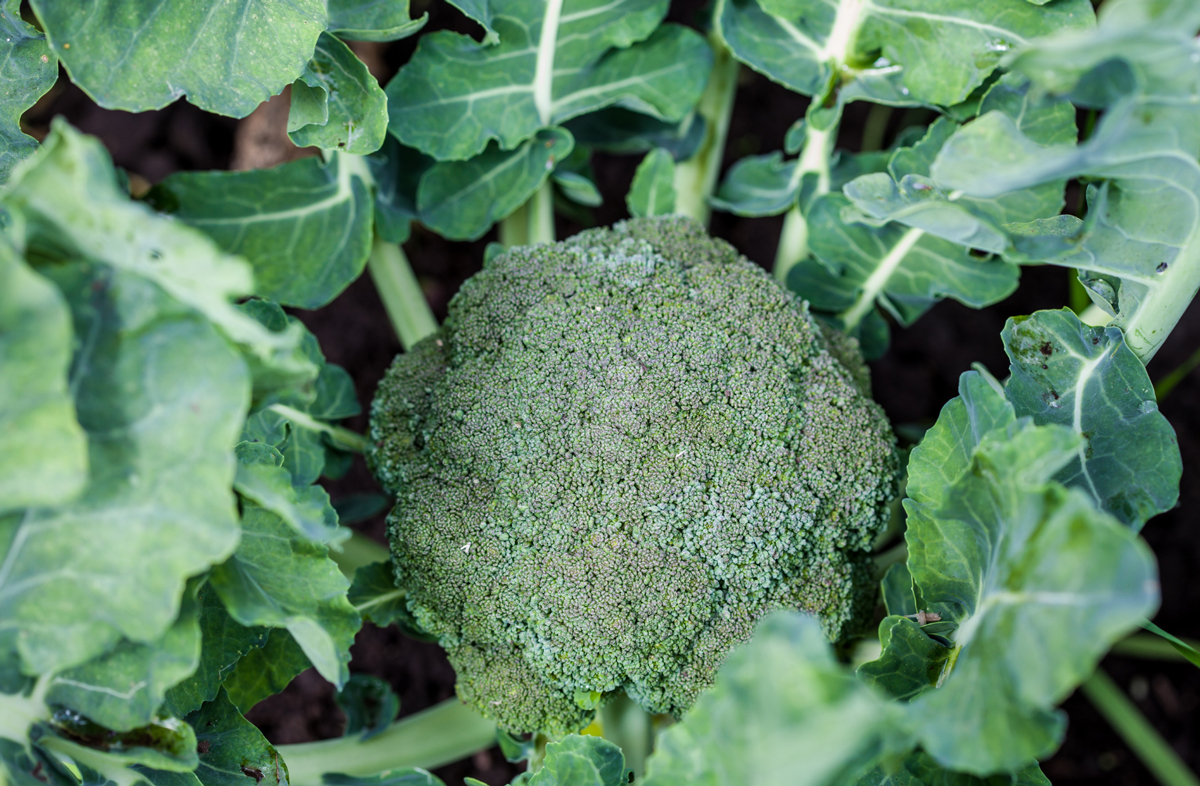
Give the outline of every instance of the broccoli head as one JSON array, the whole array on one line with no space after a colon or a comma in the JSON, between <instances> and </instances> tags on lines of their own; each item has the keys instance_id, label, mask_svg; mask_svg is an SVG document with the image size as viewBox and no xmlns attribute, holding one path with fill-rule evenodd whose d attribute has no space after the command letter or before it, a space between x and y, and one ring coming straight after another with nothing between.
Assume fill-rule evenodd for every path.
<instances>
[{"instance_id":1,"label":"broccoli head","mask_svg":"<svg viewBox=\"0 0 1200 786\"><path fill-rule=\"evenodd\" d=\"M895 440L883 413L865 392L866 373L853 341L823 333L803 302L688 218L633 220L554 244L511 249L463 285L440 332L397 358L381 384L372 408L373 470L397 500L388 522L396 575L418 624L438 638L458 673L458 695L510 731L564 733L586 726L598 701L620 688L650 712L680 714L707 687L730 648L750 638L755 622L775 608L801 609L820 617L831 640L843 637L868 618L876 595L866 550L885 524L899 474Z\"/></svg>"}]
</instances>

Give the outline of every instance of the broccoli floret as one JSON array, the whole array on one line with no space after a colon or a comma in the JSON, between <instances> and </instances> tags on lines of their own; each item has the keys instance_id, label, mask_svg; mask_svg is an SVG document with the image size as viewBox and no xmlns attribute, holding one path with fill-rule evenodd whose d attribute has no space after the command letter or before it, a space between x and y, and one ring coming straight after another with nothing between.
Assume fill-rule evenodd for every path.
<instances>
[{"instance_id":1,"label":"broccoli floret","mask_svg":"<svg viewBox=\"0 0 1200 786\"><path fill-rule=\"evenodd\" d=\"M876 596L866 549L885 525L899 475L894 437L880 408L863 393L866 371L851 339L826 336L799 299L690 219L637 219L550 245L516 248L494 259L456 294L443 329L394 361L372 407L373 470L397 501L388 521L396 574L418 623L438 637L458 673L458 695L510 731L564 733L586 726L598 699L622 688L649 712L681 714L707 686L729 650L750 637L756 621L775 608L802 609L819 617L833 641L851 634L868 618Z\"/></svg>"}]
</instances>

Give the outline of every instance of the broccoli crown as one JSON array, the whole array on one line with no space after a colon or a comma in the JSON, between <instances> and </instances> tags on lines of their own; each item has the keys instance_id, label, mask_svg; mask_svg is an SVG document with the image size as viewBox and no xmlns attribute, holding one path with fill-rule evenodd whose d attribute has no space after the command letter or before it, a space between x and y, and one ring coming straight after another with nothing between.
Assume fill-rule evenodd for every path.
<instances>
[{"instance_id":1,"label":"broccoli crown","mask_svg":"<svg viewBox=\"0 0 1200 786\"><path fill-rule=\"evenodd\" d=\"M800 608L818 616L833 640L869 614L875 595L865 551L886 522L899 471L894 438L883 413L864 391L865 371L853 341L825 335L801 301L693 221L677 218L633 220L550 245L513 248L463 285L440 332L397 358L379 389L372 408L373 470L398 501L388 520L396 573L418 623L438 637L457 671L459 696L512 732L566 733L587 724L597 699L620 688L650 712L682 713L707 686L730 648L749 638L757 620L775 608Z\"/></svg>"}]
</instances>

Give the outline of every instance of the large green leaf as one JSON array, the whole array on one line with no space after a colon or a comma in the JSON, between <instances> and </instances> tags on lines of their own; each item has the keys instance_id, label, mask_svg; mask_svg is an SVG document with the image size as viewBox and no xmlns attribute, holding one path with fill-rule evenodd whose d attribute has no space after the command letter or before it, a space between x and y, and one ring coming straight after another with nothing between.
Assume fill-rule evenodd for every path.
<instances>
[{"instance_id":1,"label":"large green leaf","mask_svg":"<svg viewBox=\"0 0 1200 786\"><path fill-rule=\"evenodd\" d=\"M0 5L0 33L5 39L0 45L0 185L7 180L13 166L37 148L37 141L21 132L20 121L22 114L53 86L58 77L57 58L41 33L21 19L20 12L21 0L4 0Z\"/></svg>"},{"instance_id":2,"label":"large green leaf","mask_svg":"<svg viewBox=\"0 0 1200 786\"><path fill-rule=\"evenodd\" d=\"M193 674L167 691L165 705L166 710L179 718L198 709L203 704L214 700L222 683L232 672L239 660L253 650L263 647L266 643L269 632L267 628L243 626L232 619L211 587L206 583L199 591L201 644L199 665Z\"/></svg>"},{"instance_id":3,"label":"large green leaf","mask_svg":"<svg viewBox=\"0 0 1200 786\"><path fill-rule=\"evenodd\" d=\"M556 160L565 159L570 153L574 144L569 132L560 128L542 130L512 151L499 150L495 143L490 144L485 152L466 161L448 161L435 164L422 174L417 192L417 204L422 222L449 239L479 239L494 224L521 206L545 181L552 171Z\"/></svg>"},{"instance_id":4,"label":"large green leaf","mask_svg":"<svg viewBox=\"0 0 1200 786\"><path fill-rule=\"evenodd\" d=\"M1087 28L1093 21L1091 6L1087 0L1063 0L1041 8L1022 0L729 0L722 0L717 19L721 34L741 62L793 90L809 95L823 95L832 83L841 81L838 90L886 103L951 105L964 100L999 64L1004 53L1028 40L1060 30Z\"/></svg>"},{"instance_id":5,"label":"large green leaf","mask_svg":"<svg viewBox=\"0 0 1200 786\"><path fill-rule=\"evenodd\" d=\"M491 139L503 149L512 149L537 130L615 103L666 120L679 120L695 103L704 87L712 57L707 43L695 32L677 25L658 26L668 7L664 0L551 0L502 0L491 4L494 25L500 36L498 45L479 44L468 36L444 31L423 37L413 58L388 85L390 129L401 141L441 160L462 160L482 152Z\"/></svg>"},{"instance_id":6,"label":"large green leaf","mask_svg":"<svg viewBox=\"0 0 1200 786\"><path fill-rule=\"evenodd\" d=\"M858 671L859 677L868 684L900 700L906 700L918 695L935 686L948 667L952 651L922 632L917 622L903 616L888 616L879 625L879 642L884 651L879 659L862 665Z\"/></svg>"},{"instance_id":7,"label":"large green leaf","mask_svg":"<svg viewBox=\"0 0 1200 786\"><path fill-rule=\"evenodd\" d=\"M1001 391L979 376L963 375L964 399L948 404L925 442L913 451L908 510L908 563L921 609L957 626L948 636L955 646L950 674L937 689L920 694L911 704L914 729L926 751L945 766L981 775L1021 769L1027 761L1052 752L1062 734L1063 720L1053 712L1054 705L1089 675L1106 648L1154 611L1158 596L1154 560L1148 548L1131 531L1093 505L1086 493L1066 489L1051 480L1076 454L1082 438L1059 425L1036 426L1029 418L1016 419Z\"/></svg>"},{"instance_id":8,"label":"large green leaf","mask_svg":"<svg viewBox=\"0 0 1200 786\"><path fill-rule=\"evenodd\" d=\"M200 583L194 579L185 593L178 618L159 640L146 643L122 641L116 647L97 658L53 677L46 698L49 704L70 708L98 724L116 731L128 731L151 723L160 709L168 689L188 677L198 667L201 647L201 633L199 623L199 605L195 596Z\"/></svg>"},{"instance_id":9,"label":"large green leaf","mask_svg":"<svg viewBox=\"0 0 1200 786\"><path fill-rule=\"evenodd\" d=\"M291 0L283 4L267 0L248 0L233 5L222 0L198 0L182 3L165 0L82 0L66 4L52 0L30 0L53 48L73 80L103 107L136 112L161 108L183 96L204 110L241 118L299 77L327 20L323 0Z\"/></svg>"},{"instance_id":10,"label":"large green leaf","mask_svg":"<svg viewBox=\"0 0 1200 786\"><path fill-rule=\"evenodd\" d=\"M294 356L301 335L296 329L273 333L229 302L253 292L253 276L245 262L222 253L213 243L194 230L151 213L144 205L132 202L119 184L108 154L97 140L81 135L60 119L55 119L52 131L35 157L19 166L0 196L0 205L20 213L32 263L65 259L91 259L150 282L178 302L204 316L245 352L256 376L268 372L279 381L312 379L317 369Z\"/></svg>"},{"instance_id":11,"label":"large green leaf","mask_svg":"<svg viewBox=\"0 0 1200 786\"><path fill-rule=\"evenodd\" d=\"M388 115L385 95L363 62L339 39L327 33L323 33L303 74L292 86L288 128L289 138L300 147L313 146L361 155L372 153L382 146L386 132Z\"/></svg>"},{"instance_id":12,"label":"large green leaf","mask_svg":"<svg viewBox=\"0 0 1200 786\"><path fill-rule=\"evenodd\" d=\"M1182 461L1174 431L1157 407L1153 386L1142 363L1125 344L1123 333L1115 328L1092 328L1084 325L1067 309L1059 311L1040 311L1029 317L1009 318L1002 334L1013 372L1004 389L1019 415L1031 415L1037 423L1057 423L1071 427L1083 440L1075 458L1057 476L1064 485L1080 488L1094 498L1095 503L1137 531L1152 516L1172 508L1178 500Z\"/></svg>"},{"instance_id":13,"label":"large green leaf","mask_svg":"<svg viewBox=\"0 0 1200 786\"><path fill-rule=\"evenodd\" d=\"M647 786L687 783L708 786L802 786L837 783L883 755L906 751L908 744L899 707L883 700L838 664L817 620L800 614L776 613L761 623L752 641L731 653L718 673L715 686L701 696L680 722L659 734L655 753L647 760Z\"/></svg>"},{"instance_id":14,"label":"large green leaf","mask_svg":"<svg viewBox=\"0 0 1200 786\"><path fill-rule=\"evenodd\" d=\"M405 0L326 0L329 17L327 29L344 39L364 41L392 41L412 35L421 29L429 18L427 13L416 19L410 19L409 3Z\"/></svg>"},{"instance_id":15,"label":"large green leaf","mask_svg":"<svg viewBox=\"0 0 1200 786\"><path fill-rule=\"evenodd\" d=\"M194 773L203 786L245 786L249 777L262 786L286 786L289 782L287 767L281 756L254 725L245 719L229 699L224 690L220 690L215 698L185 718L195 730L200 762Z\"/></svg>"},{"instance_id":16,"label":"large green leaf","mask_svg":"<svg viewBox=\"0 0 1200 786\"><path fill-rule=\"evenodd\" d=\"M243 503L242 538L233 557L213 570L210 581L232 617L243 625L287 628L313 665L326 679L340 686L348 677L349 648L361 623L359 615L345 598L349 584L330 558L326 546L298 537L279 517L247 500Z\"/></svg>"},{"instance_id":17,"label":"large green leaf","mask_svg":"<svg viewBox=\"0 0 1200 786\"><path fill-rule=\"evenodd\" d=\"M185 580L230 555L239 537L231 486L234 475L233 449L249 399L249 379L244 363L212 324L135 272L94 261L65 261L41 268L64 294L73 314L76 334L86 337L75 352L70 383L80 424L87 433L90 462L87 486L75 501L53 508L36 508L0 520L0 631L17 630L24 670L36 674L74 666L110 648L122 636L134 642L156 642L176 620Z\"/></svg>"},{"instance_id":18,"label":"large green leaf","mask_svg":"<svg viewBox=\"0 0 1200 786\"><path fill-rule=\"evenodd\" d=\"M0 512L35 505L47 505L70 500L83 488L87 474L87 445L84 433L76 420L74 405L66 381L72 355L73 331L68 306L55 286L25 265L5 238L0 237Z\"/></svg>"},{"instance_id":19,"label":"large green leaf","mask_svg":"<svg viewBox=\"0 0 1200 786\"><path fill-rule=\"evenodd\" d=\"M361 160L337 155L326 164L317 158L306 158L271 169L240 172L180 172L166 179L151 192L150 199L159 208L208 235L227 252L243 256L252 264L255 276L254 293L288 305L312 309L327 304L362 273L371 248L372 202L365 167Z\"/></svg>"},{"instance_id":20,"label":"large green leaf","mask_svg":"<svg viewBox=\"0 0 1200 786\"><path fill-rule=\"evenodd\" d=\"M1032 78L1038 87L1105 111L1092 136L1082 145L1040 143L1003 112L989 112L960 130L943 148L930 173L939 184L981 199L1051 181L1081 176L1093 181L1088 188L1088 213L1084 223L1068 218L1008 228L1018 251L1028 259L1076 267L1097 304L1116 317L1113 324L1123 329L1129 346L1143 362L1151 358L1200 286L1200 163L1200 107L1191 99L1200 87L1200 64L1196 64L1193 36L1199 23L1184 3L1141 4L1117 1L1106 5L1099 29L1090 35L1064 35L1024 50L1013 62L1014 69Z\"/></svg>"},{"instance_id":21,"label":"large green leaf","mask_svg":"<svg viewBox=\"0 0 1200 786\"><path fill-rule=\"evenodd\" d=\"M918 751L901 762L875 768L857 781L854 786L1050 786L1050 782L1035 762L1014 774L1006 773L986 778L981 778L965 773L945 769L926 753Z\"/></svg>"}]
</instances>

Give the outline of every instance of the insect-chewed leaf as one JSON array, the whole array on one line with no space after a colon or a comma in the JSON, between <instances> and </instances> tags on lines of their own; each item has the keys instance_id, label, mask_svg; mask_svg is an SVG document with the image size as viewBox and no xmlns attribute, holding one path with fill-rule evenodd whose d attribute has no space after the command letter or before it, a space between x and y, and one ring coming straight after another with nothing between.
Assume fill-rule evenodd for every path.
<instances>
[{"instance_id":1,"label":"insect-chewed leaf","mask_svg":"<svg viewBox=\"0 0 1200 786\"><path fill-rule=\"evenodd\" d=\"M1088 213L1084 223L1061 220L1010 226L1017 253L1027 259L1075 267L1097 303L1115 317L1114 324L1124 330L1131 350L1144 362L1152 357L1200 285L1200 190L1200 108L1190 99L1200 87L1200 65L1195 62L1194 34L1200 22L1184 3L1144 5L1121 1L1106 5L1096 32L1047 40L1025 50L1012 62L1015 70L1032 79L1039 88L1106 110L1091 137L1081 145L1040 143L1006 113L991 111L965 126L946 143L931 170L937 183L979 199L1054 181L1083 176L1095 181L1088 188Z\"/></svg>"},{"instance_id":2,"label":"insect-chewed leaf","mask_svg":"<svg viewBox=\"0 0 1200 786\"><path fill-rule=\"evenodd\" d=\"M249 777L261 786L287 786L289 782L287 767L281 756L254 724L247 721L232 703L224 690L220 690L216 698L186 717L187 722L195 728L199 761L195 774L202 786L245 786Z\"/></svg>"},{"instance_id":3,"label":"insect-chewed leaf","mask_svg":"<svg viewBox=\"0 0 1200 786\"><path fill-rule=\"evenodd\" d=\"M657 148L645 156L637 168L630 190L626 198L626 203L631 215L638 217L646 217L672 214L675 210L676 196L674 185L675 163L669 152L661 148Z\"/></svg>"},{"instance_id":4,"label":"insect-chewed leaf","mask_svg":"<svg viewBox=\"0 0 1200 786\"><path fill-rule=\"evenodd\" d=\"M1071 427L1083 440L1076 455L1056 478L1065 485L1080 489L1094 498L1097 505L1137 530L1152 516L1172 508L1178 499L1182 462L1174 430L1158 409L1153 388L1142 362L1128 349L1120 329L1084 326L1070 310L1036 312L1032 317L1009 318L1002 334L1012 374L1004 388L1018 415L1031 415L1036 423L1056 423Z\"/></svg>"},{"instance_id":5,"label":"insect-chewed leaf","mask_svg":"<svg viewBox=\"0 0 1200 786\"><path fill-rule=\"evenodd\" d=\"M409 3L405 0L390 0L382 3L375 0L327 0L329 31L344 39L363 41L393 41L415 34L424 26L428 19L427 13L416 19L410 18Z\"/></svg>"},{"instance_id":6,"label":"insect-chewed leaf","mask_svg":"<svg viewBox=\"0 0 1200 786\"><path fill-rule=\"evenodd\" d=\"M157 207L205 233L227 252L245 257L253 266L255 278L254 293L288 305L314 309L329 302L362 273L371 248L372 201L362 160L336 155L328 164L311 157L269 169L240 172L187 172L174 174L154 188L147 198Z\"/></svg>"},{"instance_id":7,"label":"insect-chewed leaf","mask_svg":"<svg viewBox=\"0 0 1200 786\"><path fill-rule=\"evenodd\" d=\"M1064 726L1052 707L1090 673L1105 650L1155 609L1158 597L1155 567L1150 551L1128 528L1095 507L1083 492L1067 489L1052 480L1074 457L1083 439L1064 425L1037 426L1028 418L1017 419L1000 389L977 375L963 375L963 397L948 404L922 444L912 454L907 542L918 607L958 626L947 635L954 645L953 670L938 689L919 695L910 705L915 731L925 749L942 765L982 775L1014 770L1055 748Z\"/></svg>"},{"instance_id":8,"label":"insect-chewed leaf","mask_svg":"<svg viewBox=\"0 0 1200 786\"><path fill-rule=\"evenodd\" d=\"M73 78L101 106L135 112L158 109L183 96L203 110L242 118L298 77L327 21L323 0L294 0L285 4L259 0L234 5L218 0L163 4L157 0L134 0L118 3L94 0L65 4L51 0L32 0L31 4L43 26L52 47Z\"/></svg>"},{"instance_id":9,"label":"insect-chewed leaf","mask_svg":"<svg viewBox=\"0 0 1200 786\"><path fill-rule=\"evenodd\" d=\"M6 181L13 166L37 148L37 141L20 130L20 116L54 85L58 75L58 60L48 44L44 35L22 20L20 13L21 0L4 0L0 5L0 34L4 39L0 46L0 185Z\"/></svg>"},{"instance_id":10,"label":"insect-chewed leaf","mask_svg":"<svg viewBox=\"0 0 1200 786\"><path fill-rule=\"evenodd\" d=\"M67 385L74 334L68 305L55 286L26 265L6 239L0 235L0 355L4 370L0 377L0 512L26 507L59 503L72 499L82 490L87 476L88 455L85 435L76 418L75 405Z\"/></svg>"},{"instance_id":11,"label":"insect-chewed leaf","mask_svg":"<svg viewBox=\"0 0 1200 786\"><path fill-rule=\"evenodd\" d=\"M314 146L354 154L369 154L379 149L384 142L387 124L386 96L363 62L339 38L324 32L318 40L312 57L301 76L292 86L288 126L289 138L300 147Z\"/></svg>"},{"instance_id":12,"label":"insect-chewed leaf","mask_svg":"<svg viewBox=\"0 0 1200 786\"><path fill-rule=\"evenodd\" d=\"M464 35L443 31L424 36L413 58L388 85L390 129L401 141L441 160L463 160L483 151L491 139L503 150L511 150L536 131L615 103L669 121L678 121L700 97L713 58L707 44L697 33L677 25L658 26L668 7L664 0L622 0L610 4L595 0L502 0L489 4L500 43L483 45Z\"/></svg>"}]
</instances>

